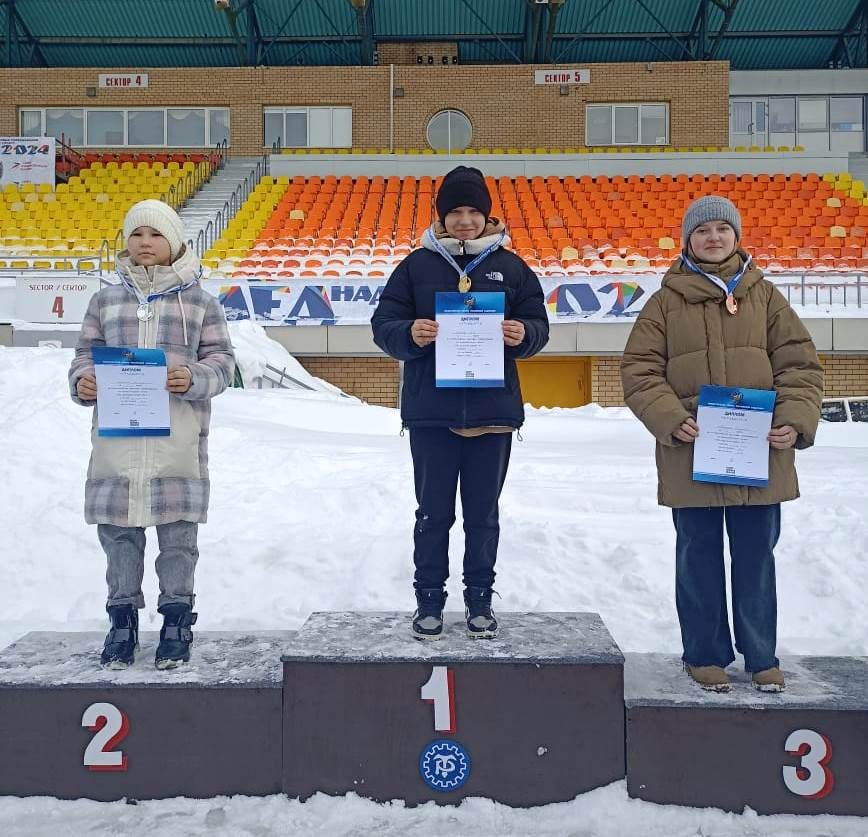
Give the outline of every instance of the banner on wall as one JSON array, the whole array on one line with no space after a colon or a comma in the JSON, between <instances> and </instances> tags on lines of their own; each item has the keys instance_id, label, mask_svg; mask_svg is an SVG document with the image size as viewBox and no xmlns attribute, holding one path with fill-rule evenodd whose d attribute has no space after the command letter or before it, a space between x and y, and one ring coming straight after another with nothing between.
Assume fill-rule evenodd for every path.
<instances>
[{"instance_id":1,"label":"banner on wall","mask_svg":"<svg viewBox=\"0 0 868 837\"><path fill-rule=\"evenodd\" d=\"M20 185L24 183L42 184L47 182L53 189L55 184L55 145L56 141L54 137L0 137L0 188L10 184Z\"/></svg>"},{"instance_id":2,"label":"banner on wall","mask_svg":"<svg viewBox=\"0 0 868 837\"><path fill-rule=\"evenodd\" d=\"M291 280L284 282L249 282L245 280L203 279L203 286L220 300L228 320L253 320L262 325L357 325L369 322L385 286L385 282L342 282L331 278L327 280ZM550 321L566 323L587 320L616 323L635 318L648 296L660 287L661 277L655 273L586 277L541 277L541 282Z\"/></svg>"}]
</instances>

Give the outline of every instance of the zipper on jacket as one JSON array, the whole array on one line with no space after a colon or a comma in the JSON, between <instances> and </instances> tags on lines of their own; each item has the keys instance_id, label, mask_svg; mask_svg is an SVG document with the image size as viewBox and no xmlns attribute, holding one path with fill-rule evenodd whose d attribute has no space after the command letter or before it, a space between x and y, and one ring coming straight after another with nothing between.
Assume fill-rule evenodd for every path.
<instances>
[{"instance_id":1,"label":"zipper on jacket","mask_svg":"<svg viewBox=\"0 0 868 837\"><path fill-rule=\"evenodd\" d=\"M144 507L144 489L149 458L152 446L150 437L142 436L142 459L138 482L138 495L139 507L136 512L141 512L143 521L150 518L150 509ZM158 319L158 305L163 301L159 299L154 301L154 316L145 322L145 333L144 348L156 348L155 337L152 332ZM153 290L153 277L148 273L149 282L148 287L148 294ZM137 525L145 525L143 522Z\"/></svg>"}]
</instances>

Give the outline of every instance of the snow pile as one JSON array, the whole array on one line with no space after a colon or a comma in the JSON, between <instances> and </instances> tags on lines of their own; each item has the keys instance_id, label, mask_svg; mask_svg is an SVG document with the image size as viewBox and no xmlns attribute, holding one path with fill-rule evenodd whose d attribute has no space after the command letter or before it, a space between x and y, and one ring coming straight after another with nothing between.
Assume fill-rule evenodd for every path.
<instances>
[{"instance_id":1,"label":"snow pile","mask_svg":"<svg viewBox=\"0 0 868 837\"><path fill-rule=\"evenodd\" d=\"M245 387L259 387L265 375L274 380L281 380L286 388L321 392L344 398L344 394L339 388L309 373L282 345L268 337L263 327L250 320L229 322L229 330L237 362Z\"/></svg>"},{"instance_id":2,"label":"snow pile","mask_svg":"<svg viewBox=\"0 0 868 837\"><path fill-rule=\"evenodd\" d=\"M197 591L201 630L297 630L312 611L377 610L411 612L413 488L408 442L396 411L319 390L230 390L214 401L210 448L212 491L209 522L200 529ZM674 603L674 532L669 511L658 507L652 438L626 410L591 407L529 411L521 442L516 439L502 502L502 533L497 569L498 611L590 611L599 613L622 650L681 653ZM0 509L4 509L0 538L0 648L30 630L105 631L104 559L94 530L83 522L83 488L88 459L91 411L70 402L66 380L71 350L0 348ZM287 833L324 834L584 834L705 835L864 834L865 822L843 818L756 817L649 805L628 799L623 781L565 804L518 812L483 800L470 800L458 809L375 804L353 797L334 800L320 795L304 805L284 799L178 800L131 805L0 799L0 834L137 833L180 831L190 834ZM796 454L803 498L783 506L783 532L777 551L780 657L797 654L868 655L868 574L865 499L868 494L868 424L822 424L815 448ZM142 630L156 629L155 537L149 532ZM291 360L279 346L250 329L232 329L241 353ZM460 565L464 537L458 522L451 541L450 608L461 609Z\"/></svg>"}]
</instances>

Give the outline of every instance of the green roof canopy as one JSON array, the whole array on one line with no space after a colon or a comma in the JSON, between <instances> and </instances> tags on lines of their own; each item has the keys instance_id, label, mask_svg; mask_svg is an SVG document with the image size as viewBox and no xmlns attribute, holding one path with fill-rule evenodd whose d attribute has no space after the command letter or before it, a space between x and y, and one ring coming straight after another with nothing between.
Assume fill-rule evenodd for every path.
<instances>
[{"instance_id":1,"label":"green roof canopy","mask_svg":"<svg viewBox=\"0 0 868 837\"><path fill-rule=\"evenodd\" d=\"M377 45L398 41L457 41L460 63L575 63L719 59L729 61L733 69L796 69L868 66L868 3L863 0L649 0L61 0L0 0L0 66L92 67L147 66L155 67L214 66L360 65L378 63Z\"/></svg>"}]
</instances>

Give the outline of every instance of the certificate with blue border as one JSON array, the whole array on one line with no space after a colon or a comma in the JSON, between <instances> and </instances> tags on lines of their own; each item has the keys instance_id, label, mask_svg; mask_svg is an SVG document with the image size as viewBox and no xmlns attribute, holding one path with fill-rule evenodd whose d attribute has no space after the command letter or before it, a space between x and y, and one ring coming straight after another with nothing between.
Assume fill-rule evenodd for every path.
<instances>
[{"instance_id":1,"label":"certificate with blue border","mask_svg":"<svg viewBox=\"0 0 868 837\"><path fill-rule=\"evenodd\" d=\"M505 294L501 292L460 293L452 292L437 292L435 296L436 320L439 326L435 347L435 385L439 388L504 388L504 363L505 353L502 327L505 309Z\"/></svg>"},{"instance_id":2,"label":"certificate with blue border","mask_svg":"<svg viewBox=\"0 0 868 837\"><path fill-rule=\"evenodd\" d=\"M169 394L167 388L167 362L164 350L120 347L92 347L92 354L97 385L97 423L99 436L170 436L170 417Z\"/></svg>"},{"instance_id":3,"label":"certificate with blue border","mask_svg":"<svg viewBox=\"0 0 868 837\"><path fill-rule=\"evenodd\" d=\"M703 385L700 390L697 415L699 435L694 442L693 479L704 482L762 487L768 486L769 447L768 436L771 426L776 394L774 390L764 390Z\"/></svg>"}]
</instances>

